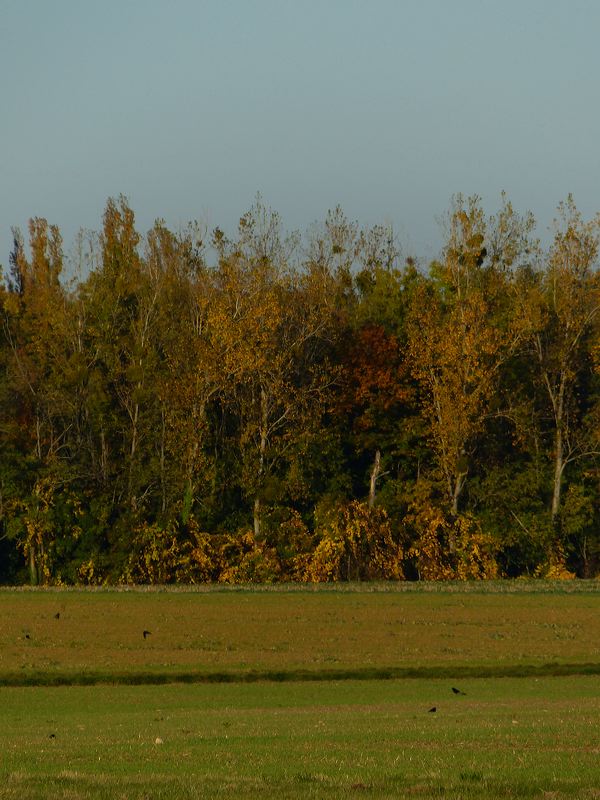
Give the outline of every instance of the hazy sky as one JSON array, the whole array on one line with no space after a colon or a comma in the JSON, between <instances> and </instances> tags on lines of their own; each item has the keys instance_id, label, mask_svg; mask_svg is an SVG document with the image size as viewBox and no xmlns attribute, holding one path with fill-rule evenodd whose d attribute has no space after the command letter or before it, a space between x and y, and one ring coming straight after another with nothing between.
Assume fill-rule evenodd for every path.
<instances>
[{"instance_id":1,"label":"hazy sky","mask_svg":"<svg viewBox=\"0 0 600 800\"><path fill-rule=\"evenodd\" d=\"M571 191L586 217L600 209L600 3L596 0L123 0L0 0L0 264L8 265L12 224L25 228L29 216L43 216L60 226L68 247L78 227L99 229L106 198L123 193L128 197L144 232L160 216L173 228L193 218L231 230L259 191L267 205L279 211L287 228L306 228L337 204L362 224L393 223L406 250L429 260L441 244L438 220L455 192L480 194L489 213L496 211L503 188L519 210L533 210L543 231L550 224L556 204Z\"/></svg>"}]
</instances>

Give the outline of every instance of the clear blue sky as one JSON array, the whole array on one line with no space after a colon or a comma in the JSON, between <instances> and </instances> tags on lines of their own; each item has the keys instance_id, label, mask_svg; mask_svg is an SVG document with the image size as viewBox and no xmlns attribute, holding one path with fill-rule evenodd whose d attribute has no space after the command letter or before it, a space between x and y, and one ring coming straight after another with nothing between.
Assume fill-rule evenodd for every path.
<instances>
[{"instance_id":1,"label":"clear blue sky","mask_svg":"<svg viewBox=\"0 0 600 800\"><path fill-rule=\"evenodd\" d=\"M586 217L600 209L600 2L593 0L172 0L2 0L0 13L0 262L7 268L11 224L25 228L29 216L43 216L60 226L68 248L78 227L99 229L106 198L123 193L128 197L143 231L159 216L174 228L192 218L231 230L259 191L265 202L280 213L287 228L306 228L337 204L362 224L393 223L406 250L427 259L435 256L441 240L437 219L443 214L453 193L480 194L489 213L496 211L503 188L519 210L533 210L542 231L550 224L555 206L571 191Z\"/></svg>"}]
</instances>

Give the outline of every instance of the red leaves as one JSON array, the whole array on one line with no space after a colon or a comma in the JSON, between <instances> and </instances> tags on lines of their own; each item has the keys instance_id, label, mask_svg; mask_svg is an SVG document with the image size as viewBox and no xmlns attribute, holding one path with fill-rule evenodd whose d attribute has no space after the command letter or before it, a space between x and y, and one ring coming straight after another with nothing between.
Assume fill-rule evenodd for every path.
<instances>
[{"instance_id":1,"label":"red leaves","mask_svg":"<svg viewBox=\"0 0 600 800\"><path fill-rule=\"evenodd\" d=\"M387 333L381 325L368 324L357 332L356 337L350 345L343 360L342 375L343 387L338 404L338 410L345 414L352 413L355 417L355 426L364 429L369 429L375 424L376 418L379 414L390 411L395 405L408 402L412 397L413 391L408 382L409 372L397 338L392 334Z\"/></svg>"}]
</instances>

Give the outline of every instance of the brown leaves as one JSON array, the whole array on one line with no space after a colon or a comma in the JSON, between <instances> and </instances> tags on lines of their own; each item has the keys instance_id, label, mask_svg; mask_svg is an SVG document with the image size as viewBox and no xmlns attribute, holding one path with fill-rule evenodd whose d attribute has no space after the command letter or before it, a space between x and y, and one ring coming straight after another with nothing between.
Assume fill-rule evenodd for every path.
<instances>
[{"instance_id":1,"label":"brown leaves","mask_svg":"<svg viewBox=\"0 0 600 800\"><path fill-rule=\"evenodd\" d=\"M355 426L359 429L367 430L375 425L380 414L390 411L394 405L409 402L413 396L413 389L409 382L409 368L395 336L387 333L381 325L369 324L359 330L349 347L342 365L341 382L343 387L338 402L338 411L344 414L352 414L355 418Z\"/></svg>"}]
</instances>

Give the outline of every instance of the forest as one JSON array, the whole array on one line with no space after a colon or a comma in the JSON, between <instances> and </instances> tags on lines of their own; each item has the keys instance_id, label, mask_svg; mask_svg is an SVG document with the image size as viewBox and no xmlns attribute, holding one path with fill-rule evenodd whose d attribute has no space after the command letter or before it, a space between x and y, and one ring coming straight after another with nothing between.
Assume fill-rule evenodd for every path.
<instances>
[{"instance_id":1,"label":"forest","mask_svg":"<svg viewBox=\"0 0 600 800\"><path fill-rule=\"evenodd\" d=\"M548 244L542 245L532 213L518 213L504 194L494 215L485 211L479 198L455 196L442 222L443 242L439 257L428 265L402 253L390 226L361 227L337 208L304 232L285 232L280 216L257 199L232 235L194 223L174 232L160 219L143 235L125 196L107 200L99 232L82 231L67 255L58 226L34 216L25 234L13 228L13 247L0 284L0 582L7 584L85 584L489 579L503 577L593 578L600 572L600 216L585 220L570 196L558 206Z\"/></svg>"}]
</instances>

